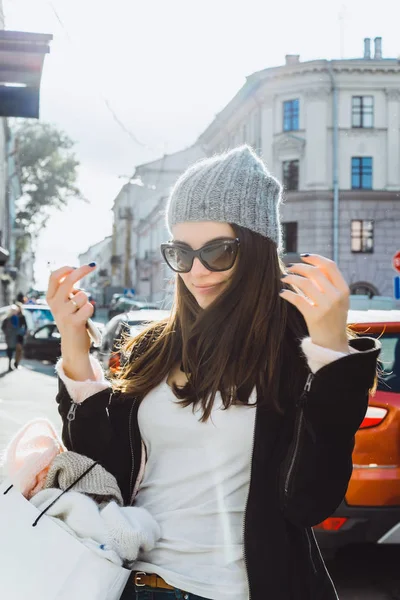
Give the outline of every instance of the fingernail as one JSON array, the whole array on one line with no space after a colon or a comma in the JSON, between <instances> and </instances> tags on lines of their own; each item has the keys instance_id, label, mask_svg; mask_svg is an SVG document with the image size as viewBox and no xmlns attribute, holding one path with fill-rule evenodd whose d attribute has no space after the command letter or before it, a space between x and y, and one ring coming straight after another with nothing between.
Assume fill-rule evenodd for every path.
<instances>
[{"instance_id":1,"label":"fingernail","mask_svg":"<svg viewBox=\"0 0 400 600\"><path fill-rule=\"evenodd\" d=\"M288 268L292 267L294 263L289 263L285 266Z\"/></svg>"},{"instance_id":2,"label":"fingernail","mask_svg":"<svg viewBox=\"0 0 400 600\"><path fill-rule=\"evenodd\" d=\"M95 267L96 266L96 262L92 262L87 266L91 267Z\"/></svg>"},{"instance_id":3,"label":"fingernail","mask_svg":"<svg viewBox=\"0 0 400 600\"><path fill-rule=\"evenodd\" d=\"M311 255L308 253L301 253L300 256L303 257L308 257Z\"/></svg>"},{"instance_id":4,"label":"fingernail","mask_svg":"<svg viewBox=\"0 0 400 600\"><path fill-rule=\"evenodd\" d=\"M286 279L287 275L288 274L286 274L282 276L281 279L282 280Z\"/></svg>"}]
</instances>

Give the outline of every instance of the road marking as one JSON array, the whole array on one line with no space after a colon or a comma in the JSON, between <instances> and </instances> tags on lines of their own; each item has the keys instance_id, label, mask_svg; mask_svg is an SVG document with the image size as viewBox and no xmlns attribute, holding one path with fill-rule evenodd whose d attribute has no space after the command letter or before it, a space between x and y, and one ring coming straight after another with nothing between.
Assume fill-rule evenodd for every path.
<instances>
[{"instance_id":1,"label":"road marking","mask_svg":"<svg viewBox=\"0 0 400 600\"><path fill-rule=\"evenodd\" d=\"M379 539L377 543L380 544L399 544L400 542L400 523L398 523L383 536Z\"/></svg>"}]
</instances>

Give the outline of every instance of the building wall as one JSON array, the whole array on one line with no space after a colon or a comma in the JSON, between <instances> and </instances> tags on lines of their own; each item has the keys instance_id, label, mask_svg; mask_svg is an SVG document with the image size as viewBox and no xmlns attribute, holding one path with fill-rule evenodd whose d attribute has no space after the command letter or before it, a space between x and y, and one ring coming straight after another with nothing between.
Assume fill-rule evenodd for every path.
<instances>
[{"instance_id":1,"label":"building wall","mask_svg":"<svg viewBox=\"0 0 400 600\"><path fill-rule=\"evenodd\" d=\"M112 293L111 290L111 269L112 239L110 235L93 246L89 247L87 251L78 255L80 267L93 261L97 263L97 268L85 277L83 284L85 290L93 295L99 305L106 304L110 301Z\"/></svg>"},{"instance_id":2,"label":"building wall","mask_svg":"<svg viewBox=\"0 0 400 600\"><path fill-rule=\"evenodd\" d=\"M170 235L167 230L165 220L165 204L171 188L185 169L204 155L200 146L192 146L179 152L165 156L158 160L137 167L131 182L123 186L115 200L113 208L114 218L113 255L120 257L120 264L112 268L112 285L133 288L137 298L152 301L161 301L165 295L170 296L169 274L164 266L160 252L161 243L169 239Z\"/></svg>"},{"instance_id":3,"label":"building wall","mask_svg":"<svg viewBox=\"0 0 400 600\"><path fill-rule=\"evenodd\" d=\"M371 198L355 199L346 197L350 194L343 193L340 202L339 263L348 283L353 284L360 282L369 282L376 287L380 295L393 296L393 277L395 273L392 266L392 257L400 246L399 228L400 224L400 203L393 193L390 200ZM352 219L362 219L374 221L374 254L351 253L350 223Z\"/></svg>"},{"instance_id":4,"label":"building wall","mask_svg":"<svg viewBox=\"0 0 400 600\"><path fill-rule=\"evenodd\" d=\"M6 140L5 119L0 117L0 229L1 235L0 246L5 247L8 241L7 238L7 231L8 229L6 201L7 179L6 150Z\"/></svg>"},{"instance_id":5,"label":"building wall","mask_svg":"<svg viewBox=\"0 0 400 600\"><path fill-rule=\"evenodd\" d=\"M141 223L138 243L137 266L137 291L138 297L144 300L146 299L153 302L158 302L164 307L170 304L175 276L163 261L160 249L161 244L170 238L165 219L165 209L167 198L162 197L155 209Z\"/></svg>"},{"instance_id":6,"label":"building wall","mask_svg":"<svg viewBox=\"0 0 400 600\"><path fill-rule=\"evenodd\" d=\"M361 59L352 61L335 61L333 68L335 80L338 87L338 159L340 215L339 234L339 265L349 283L366 282L377 288L379 294L391 296L393 292L393 270L391 266L392 255L400 248L399 224L400 210L400 65L395 61L377 61L366 62ZM239 102L235 97L200 138L208 154L232 147L244 141L251 144L251 138L242 141L238 136L238 123L247 123L255 103L260 105L260 154L273 174L282 180L283 160L299 160L299 191L285 193L285 202L281 209L282 221L298 222L298 252L315 252L333 257L333 101L332 86L327 61L315 61L266 71L259 76L263 81L253 92L243 93L243 101ZM351 253L351 219L374 221L374 253ZM374 128L352 128L352 96L374 96ZM372 190L352 190L351 157L373 157ZM297 98L300 106L298 131L283 132L283 102Z\"/></svg>"},{"instance_id":7,"label":"building wall","mask_svg":"<svg viewBox=\"0 0 400 600\"><path fill-rule=\"evenodd\" d=\"M6 122L5 118L0 118L0 246L9 251L9 221L7 205L7 159ZM9 274L7 274L4 267L0 267L0 306L8 304L13 300L14 286L13 282ZM0 19L0 28L4 28L1 25L1 16ZM0 4L0 16L1 14L1 2Z\"/></svg>"}]
</instances>

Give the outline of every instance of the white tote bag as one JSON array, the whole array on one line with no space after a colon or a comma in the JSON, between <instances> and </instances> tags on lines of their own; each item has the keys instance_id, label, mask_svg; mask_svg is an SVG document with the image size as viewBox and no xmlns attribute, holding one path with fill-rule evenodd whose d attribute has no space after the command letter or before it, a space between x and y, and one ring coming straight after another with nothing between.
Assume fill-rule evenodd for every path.
<instances>
[{"instance_id":1,"label":"white tote bag","mask_svg":"<svg viewBox=\"0 0 400 600\"><path fill-rule=\"evenodd\" d=\"M121 596L131 572L97 555L70 534L45 514L40 517L39 511L18 491L6 481L0 484L0 598L6 600L118 600Z\"/></svg>"}]
</instances>

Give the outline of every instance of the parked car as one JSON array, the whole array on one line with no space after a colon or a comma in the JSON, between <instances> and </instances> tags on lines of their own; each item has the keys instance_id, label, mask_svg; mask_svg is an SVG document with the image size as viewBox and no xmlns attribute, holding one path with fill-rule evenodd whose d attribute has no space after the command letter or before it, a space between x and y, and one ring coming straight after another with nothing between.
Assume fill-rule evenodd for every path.
<instances>
[{"instance_id":1,"label":"parked car","mask_svg":"<svg viewBox=\"0 0 400 600\"><path fill-rule=\"evenodd\" d=\"M110 304L110 308L116 307L115 306L116 304L120 298L124 296L124 294L120 293L114 293L112 296Z\"/></svg>"},{"instance_id":2,"label":"parked car","mask_svg":"<svg viewBox=\"0 0 400 600\"><path fill-rule=\"evenodd\" d=\"M24 346L24 357L28 359L45 360L55 363L61 355L61 336L58 330L56 323L52 322L42 326L35 331L27 334Z\"/></svg>"},{"instance_id":3,"label":"parked car","mask_svg":"<svg viewBox=\"0 0 400 600\"><path fill-rule=\"evenodd\" d=\"M120 365L120 356L119 347L124 333L133 336L137 335L148 323L159 321L169 316L169 311L145 309L143 309L117 315L108 322L103 331L102 346L93 353L99 360L106 371L114 372Z\"/></svg>"},{"instance_id":4,"label":"parked car","mask_svg":"<svg viewBox=\"0 0 400 600\"><path fill-rule=\"evenodd\" d=\"M157 309L159 308L158 304L138 301L126 296L121 296L116 302L115 304L111 305L108 312L108 317L110 321L116 315L132 311L144 309Z\"/></svg>"},{"instance_id":5,"label":"parked car","mask_svg":"<svg viewBox=\"0 0 400 600\"><path fill-rule=\"evenodd\" d=\"M368 310L364 311L349 311L349 321L358 334L379 338L382 345L380 360L381 373L376 394L370 397L367 413L356 436L355 448L353 454L353 472L344 501L332 516L314 528L315 535L321 548L326 555L333 554L336 549L349 544L369 542L380 544L400 544L400 310Z\"/></svg>"},{"instance_id":6,"label":"parked car","mask_svg":"<svg viewBox=\"0 0 400 600\"><path fill-rule=\"evenodd\" d=\"M61 336L55 322L49 322L34 331L30 331L25 338L24 349L24 358L40 360L47 360L55 363L61 354ZM94 322L97 328L102 332L104 325L98 322ZM94 352L95 348L92 346L89 352Z\"/></svg>"},{"instance_id":7,"label":"parked car","mask_svg":"<svg viewBox=\"0 0 400 600\"><path fill-rule=\"evenodd\" d=\"M26 319L28 331L34 331L40 326L49 322L53 322L54 320L51 310L47 305L41 305L28 304L22 306L22 311ZM11 305L0 307L0 343L5 343L4 333L1 330L1 325L4 319L10 311Z\"/></svg>"}]
</instances>

